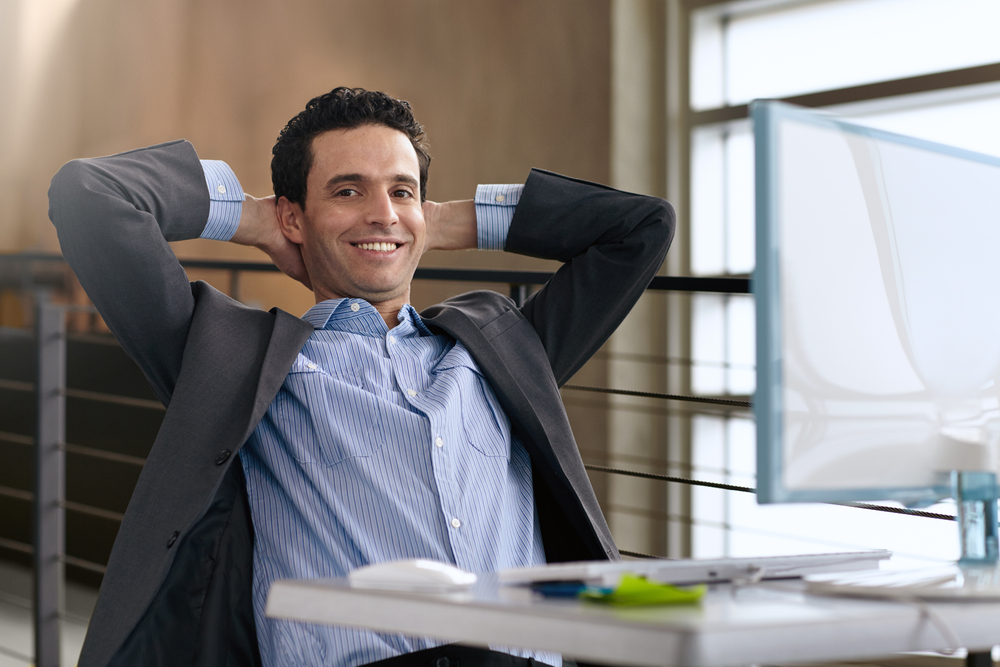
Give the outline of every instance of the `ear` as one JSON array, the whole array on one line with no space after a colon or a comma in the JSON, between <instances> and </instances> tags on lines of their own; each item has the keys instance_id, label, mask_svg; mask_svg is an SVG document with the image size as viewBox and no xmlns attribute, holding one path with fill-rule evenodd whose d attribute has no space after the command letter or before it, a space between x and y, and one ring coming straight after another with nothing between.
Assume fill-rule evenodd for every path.
<instances>
[{"instance_id":1,"label":"ear","mask_svg":"<svg viewBox=\"0 0 1000 667\"><path fill-rule=\"evenodd\" d=\"M301 207L283 196L276 201L276 209L279 225L284 236L291 242L301 245L304 243L304 236L302 226L304 215Z\"/></svg>"}]
</instances>

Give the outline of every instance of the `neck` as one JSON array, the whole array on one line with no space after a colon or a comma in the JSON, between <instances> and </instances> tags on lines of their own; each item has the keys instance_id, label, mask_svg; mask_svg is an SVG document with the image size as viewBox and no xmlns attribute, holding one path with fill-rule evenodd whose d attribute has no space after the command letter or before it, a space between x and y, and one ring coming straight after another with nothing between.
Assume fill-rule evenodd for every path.
<instances>
[{"instance_id":1,"label":"neck","mask_svg":"<svg viewBox=\"0 0 1000 667\"><path fill-rule=\"evenodd\" d=\"M406 302L405 301L396 305L387 305L387 303L372 304L373 306L381 316L390 330L399 324L398 315L401 309Z\"/></svg>"}]
</instances>

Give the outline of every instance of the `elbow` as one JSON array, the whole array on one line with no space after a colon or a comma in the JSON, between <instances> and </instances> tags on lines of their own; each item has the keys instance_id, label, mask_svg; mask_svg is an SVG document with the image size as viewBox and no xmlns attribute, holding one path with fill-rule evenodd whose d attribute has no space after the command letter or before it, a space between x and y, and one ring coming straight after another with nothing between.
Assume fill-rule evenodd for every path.
<instances>
[{"instance_id":1,"label":"elbow","mask_svg":"<svg viewBox=\"0 0 1000 667\"><path fill-rule=\"evenodd\" d=\"M88 190L87 183L93 176L93 168L87 160L76 159L66 163L52 178L48 192L49 210L49 218L57 228L64 222L68 212L73 211L76 204L80 202L82 197Z\"/></svg>"},{"instance_id":2,"label":"elbow","mask_svg":"<svg viewBox=\"0 0 1000 667\"><path fill-rule=\"evenodd\" d=\"M49 195L50 199L59 198L69 191L75 190L85 179L89 168L87 161L80 159L76 159L70 161L63 165L53 177L50 184Z\"/></svg>"},{"instance_id":3,"label":"elbow","mask_svg":"<svg viewBox=\"0 0 1000 667\"><path fill-rule=\"evenodd\" d=\"M68 191L77 191L91 178L96 170L90 159L74 159L64 164L52 178L49 191L50 197L54 194L58 195Z\"/></svg>"},{"instance_id":4,"label":"elbow","mask_svg":"<svg viewBox=\"0 0 1000 667\"><path fill-rule=\"evenodd\" d=\"M676 212L672 205L666 200L657 198L650 198L650 211L645 215L649 231L656 239L652 244L661 248L664 255L671 244L676 230Z\"/></svg>"},{"instance_id":5,"label":"elbow","mask_svg":"<svg viewBox=\"0 0 1000 667\"><path fill-rule=\"evenodd\" d=\"M672 239L676 226L676 213L674 208L667 200L659 199L658 214L660 221L660 225L664 233L668 238Z\"/></svg>"}]
</instances>

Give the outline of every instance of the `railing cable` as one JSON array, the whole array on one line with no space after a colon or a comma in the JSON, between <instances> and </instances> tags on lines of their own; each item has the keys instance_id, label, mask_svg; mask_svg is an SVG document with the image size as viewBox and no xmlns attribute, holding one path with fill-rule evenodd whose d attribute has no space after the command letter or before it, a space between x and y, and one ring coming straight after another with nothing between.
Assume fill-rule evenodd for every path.
<instances>
[{"instance_id":1,"label":"railing cable","mask_svg":"<svg viewBox=\"0 0 1000 667\"><path fill-rule=\"evenodd\" d=\"M844 502L842 503L825 503L828 504L893 513L928 518L955 521L956 517L952 515L945 514L913 509L879 505L867 503L855 502Z\"/></svg>"},{"instance_id":2,"label":"railing cable","mask_svg":"<svg viewBox=\"0 0 1000 667\"><path fill-rule=\"evenodd\" d=\"M657 480L699 486L756 494L756 489L749 487L652 473L620 469L590 464L584 464L585 469L602 472ZM822 503L828 504L898 514L943 520L956 521L956 516L920 510L858 502L841 502L837 503Z\"/></svg>"},{"instance_id":3,"label":"railing cable","mask_svg":"<svg viewBox=\"0 0 1000 667\"><path fill-rule=\"evenodd\" d=\"M609 394L682 401L731 406L736 407L753 408L752 402L739 400L696 396L668 394L638 391L567 384L561 388L570 390Z\"/></svg>"},{"instance_id":4,"label":"railing cable","mask_svg":"<svg viewBox=\"0 0 1000 667\"><path fill-rule=\"evenodd\" d=\"M753 493L757 493L754 488L734 485L665 475L653 473L641 472L608 467L589 464L585 464L585 469L620 475L638 477L663 481L681 483L698 486L702 486L726 490Z\"/></svg>"}]
</instances>

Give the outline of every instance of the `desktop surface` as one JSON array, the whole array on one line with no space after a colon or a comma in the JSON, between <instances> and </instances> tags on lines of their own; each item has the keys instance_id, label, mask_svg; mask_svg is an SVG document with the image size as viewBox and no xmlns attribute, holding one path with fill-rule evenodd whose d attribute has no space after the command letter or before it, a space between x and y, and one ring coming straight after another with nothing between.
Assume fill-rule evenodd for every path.
<instances>
[{"instance_id":1,"label":"desktop surface","mask_svg":"<svg viewBox=\"0 0 1000 667\"><path fill-rule=\"evenodd\" d=\"M383 631L427 636L476 645L509 645L556 651L580 660L620 665L718 666L757 663L805 662L870 658L901 652L951 648L939 622L942 618L970 651L986 650L1000 642L1000 603L935 603L927 605L939 620L934 620L919 605L902 602L808 595L800 581L773 582L733 589L729 584L712 585L700 604L647 607L610 607L595 603L540 597L524 587L501 585L496 575L484 574L468 593L436 595L351 588L346 579L274 582L265 612L271 617L319 623L349 625Z\"/></svg>"}]
</instances>

